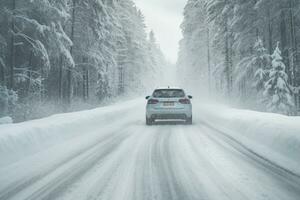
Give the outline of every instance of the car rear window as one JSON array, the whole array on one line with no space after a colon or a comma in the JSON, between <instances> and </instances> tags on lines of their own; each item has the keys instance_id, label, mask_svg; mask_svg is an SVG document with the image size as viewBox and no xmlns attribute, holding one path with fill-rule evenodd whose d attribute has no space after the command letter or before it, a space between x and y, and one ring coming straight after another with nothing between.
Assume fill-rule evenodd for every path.
<instances>
[{"instance_id":1,"label":"car rear window","mask_svg":"<svg viewBox=\"0 0 300 200\"><path fill-rule=\"evenodd\" d=\"M153 97L156 98L180 98L185 96L185 94L183 90L179 89L158 89L160 90L155 90L153 94Z\"/></svg>"}]
</instances>

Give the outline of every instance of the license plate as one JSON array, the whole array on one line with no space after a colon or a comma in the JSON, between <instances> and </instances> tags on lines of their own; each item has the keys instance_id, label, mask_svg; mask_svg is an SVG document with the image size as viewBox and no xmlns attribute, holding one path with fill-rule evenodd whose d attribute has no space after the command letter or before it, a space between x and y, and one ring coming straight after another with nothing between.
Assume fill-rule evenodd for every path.
<instances>
[{"instance_id":1,"label":"license plate","mask_svg":"<svg viewBox=\"0 0 300 200\"><path fill-rule=\"evenodd\" d=\"M169 107L174 106L174 102L165 102L164 101L163 106Z\"/></svg>"}]
</instances>

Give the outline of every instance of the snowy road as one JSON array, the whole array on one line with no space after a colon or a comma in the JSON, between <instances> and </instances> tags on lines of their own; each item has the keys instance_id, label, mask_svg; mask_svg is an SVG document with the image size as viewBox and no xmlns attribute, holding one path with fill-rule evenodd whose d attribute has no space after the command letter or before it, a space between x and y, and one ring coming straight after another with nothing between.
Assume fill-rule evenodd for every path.
<instances>
[{"instance_id":1,"label":"snowy road","mask_svg":"<svg viewBox=\"0 0 300 200\"><path fill-rule=\"evenodd\" d=\"M202 123L195 112L195 122L192 126L168 124L161 123L150 127L144 126L144 101L138 100L136 102L122 105L120 116L100 119L93 127L83 131L75 137L64 141L36 153L29 153L21 159L0 165L0 199L40 200L44 199L89 200L176 200L208 200L212 199L221 200L300 200L300 178L296 175L269 163L226 135ZM113 116L115 110L105 112L105 116Z\"/></svg>"}]
</instances>

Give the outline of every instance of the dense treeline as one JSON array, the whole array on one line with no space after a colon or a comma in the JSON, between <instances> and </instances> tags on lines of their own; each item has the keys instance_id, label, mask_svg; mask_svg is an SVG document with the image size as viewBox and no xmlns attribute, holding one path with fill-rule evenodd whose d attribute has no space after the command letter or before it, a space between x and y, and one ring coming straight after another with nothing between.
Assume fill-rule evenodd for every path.
<instances>
[{"instance_id":1,"label":"dense treeline","mask_svg":"<svg viewBox=\"0 0 300 200\"><path fill-rule=\"evenodd\" d=\"M241 0L189 0L185 8L184 15L184 21L182 25L184 39L181 41L178 64L178 70L197 84L208 85L210 92L216 95L220 95L231 102L239 103L247 107L264 111L275 112L286 114L295 114L300 105L299 93L300 79L300 59L299 55L300 25L300 17L298 14L300 10L300 1L294 0L251 0L247 1Z\"/></svg>"},{"instance_id":2,"label":"dense treeline","mask_svg":"<svg viewBox=\"0 0 300 200\"><path fill-rule=\"evenodd\" d=\"M138 93L143 89L146 83L151 84L160 72L159 66L163 66L165 62L164 58L155 40L153 32L148 36L146 32L143 16L131 0L69 0L65 1L57 0L0 0L0 116L12 115L17 121L44 116L54 112L78 109L78 103L96 104L106 99L130 93Z\"/></svg>"}]
</instances>

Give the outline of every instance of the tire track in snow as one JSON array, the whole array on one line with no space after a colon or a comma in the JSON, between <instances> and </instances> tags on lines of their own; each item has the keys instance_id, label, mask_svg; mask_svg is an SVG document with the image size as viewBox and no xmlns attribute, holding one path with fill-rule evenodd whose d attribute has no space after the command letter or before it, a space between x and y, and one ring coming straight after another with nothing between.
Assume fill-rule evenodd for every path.
<instances>
[{"instance_id":1,"label":"tire track in snow","mask_svg":"<svg viewBox=\"0 0 300 200\"><path fill-rule=\"evenodd\" d=\"M137 167L137 161L139 152L143 149L145 144L149 140L149 136L148 132L144 130L144 126L139 126L134 132L131 138L131 140L124 144L124 148L120 152L118 157L114 158L112 164L107 164L107 170L103 170L103 168L99 168L95 174L102 174L102 176L97 175L98 179L92 188L88 193L92 194L93 198L86 198L89 199L109 199L114 200L129 199L133 199L134 193L135 174ZM103 180L103 176L107 177ZM109 166L116 166L110 168Z\"/></svg>"},{"instance_id":2,"label":"tire track in snow","mask_svg":"<svg viewBox=\"0 0 300 200\"><path fill-rule=\"evenodd\" d=\"M181 164L174 161L174 158L181 159L177 153L177 148L181 148L180 143L174 142L174 137L176 136L178 127L181 126L161 126L166 131L157 135L156 140L154 144L154 151L152 160L158 175L159 179L159 191L160 195L158 199L162 200L166 199L175 200L193 200L194 198L190 192L184 187L185 182L182 176L179 176L179 169ZM197 199L201 199L199 195Z\"/></svg>"},{"instance_id":3,"label":"tire track in snow","mask_svg":"<svg viewBox=\"0 0 300 200\"><path fill-rule=\"evenodd\" d=\"M113 132L113 134L107 134L104 138L102 137L92 145L86 148L81 150L78 154L73 155L65 160L61 161L58 165L53 167L47 171L30 178L29 180L26 180L16 187L11 188L13 189L8 188L4 193L1 192L0 199L20 199L27 199L31 200L38 199L53 199L57 197L66 187L74 182L82 176L91 168L98 162L102 159L107 156L123 141L129 136L126 133L126 129L122 131L123 128L119 128L118 131ZM25 198L23 195L28 196Z\"/></svg>"},{"instance_id":4,"label":"tire track in snow","mask_svg":"<svg viewBox=\"0 0 300 200\"><path fill-rule=\"evenodd\" d=\"M197 129L195 129L195 126L193 126L185 129L185 130L181 129L180 139L185 147L185 151L182 152L182 155L186 155L185 159L187 159L185 163L189 163L190 166L187 166L187 170L189 167L190 175L191 179L194 179L194 183L202 186L201 191L206 194L206 199L214 199L218 200L221 196L223 200L237 199L241 199L245 200L249 199L246 195L232 184L229 180L223 177L223 173L228 173L222 168L216 168L212 161L216 158L206 153L211 147L209 143L208 144L206 140L198 136L204 134L202 131L197 132ZM215 159L221 159L219 156ZM190 160L190 162L187 161Z\"/></svg>"},{"instance_id":5,"label":"tire track in snow","mask_svg":"<svg viewBox=\"0 0 300 200\"><path fill-rule=\"evenodd\" d=\"M202 124L209 129L211 131L218 135L225 141L241 153L245 154L247 157L252 158L253 161L259 162L263 165L266 165L267 167L271 167L275 169L274 171L278 172L278 175L287 175L291 177L293 177L300 180L300 175L293 172L281 166L280 166L268 159L255 152L255 151L249 148L245 145L230 135L212 126L207 123Z\"/></svg>"},{"instance_id":6,"label":"tire track in snow","mask_svg":"<svg viewBox=\"0 0 300 200\"><path fill-rule=\"evenodd\" d=\"M238 154L243 154L247 161L248 161L249 165L254 165L261 168L267 173L289 183L292 186L290 187L297 186L295 189L298 188L299 192L299 197L300 195L300 177L299 175L292 172L281 167L269 160L261 156L252 150L248 148L243 144L226 134L206 126L204 127L206 128L214 133L213 135L209 135L207 134L205 135L218 144L218 145L228 149L228 146L231 147L231 151L236 150L234 151L240 153Z\"/></svg>"},{"instance_id":7,"label":"tire track in snow","mask_svg":"<svg viewBox=\"0 0 300 200\"><path fill-rule=\"evenodd\" d=\"M136 178L136 173L138 170L138 165L136 164L140 163L140 161L138 156L145 148L151 137L150 130L145 130L145 126L143 124L140 131L136 134L134 139L130 145L131 149L129 153L123 152L125 153L127 157L121 165L117 173L114 177L115 185L115 190L113 191L109 190L105 191L105 195L103 199L116 200L120 200L124 199L125 200L130 199L130 200L134 199L135 192L137 179ZM98 198L99 200L103 198Z\"/></svg>"},{"instance_id":8,"label":"tire track in snow","mask_svg":"<svg viewBox=\"0 0 300 200\"><path fill-rule=\"evenodd\" d=\"M148 139L144 142L143 146L138 153L135 165L136 165L136 170L134 175L135 177L134 189L133 194L133 199L131 200L157 200L159 195L158 181L158 177L155 169L154 168L152 160L152 155L154 150L153 145L155 141L158 134L160 134L160 129L157 127L153 126L151 127L146 127L145 130L146 131L148 135Z\"/></svg>"},{"instance_id":9,"label":"tire track in snow","mask_svg":"<svg viewBox=\"0 0 300 200\"><path fill-rule=\"evenodd\" d=\"M216 173L220 173L218 180L227 182L228 190L235 189L227 194L233 199L239 199L233 194L238 194L234 190L243 195L245 199L266 199L279 200L286 199L297 200L300 195L300 185L298 180L288 174L282 174L282 172L278 172L276 168L250 152L229 139L212 130L208 127L202 125L195 128L189 136L189 140L197 154L202 155L207 158L207 163L211 163L212 166ZM207 143L207 148L199 148L199 143L200 141Z\"/></svg>"},{"instance_id":10,"label":"tire track in snow","mask_svg":"<svg viewBox=\"0 0 300 200\"><path fill-rule=\"evenodd\" d=\"M19 191L26 187L30 184L32 184L48 174L63 164L66 163L87 150L96 145L100 142L108 139L115 133L121 132L125 128L121 128L136 122L127 119L122 121L117 125L123 125L120 127L109 124L105 125L100 130L97 126L98 131L83 133L79 136L75 134L76 137L61 144L61 143L48 149L46 147L45 151L38 152L21 160L17 162L2 168L0 168L0 175L2 180L0 183L0 199L7 198L10 194L15 194L15 191ZM46 156L49 159L45 159Z\"/></svg>"}]
</instances>

